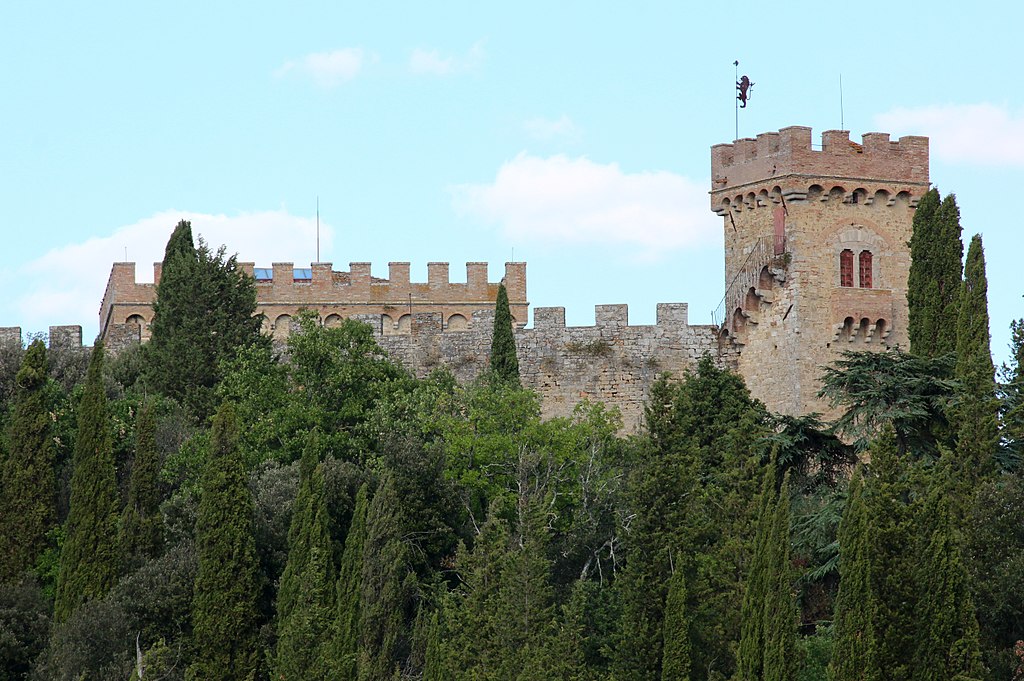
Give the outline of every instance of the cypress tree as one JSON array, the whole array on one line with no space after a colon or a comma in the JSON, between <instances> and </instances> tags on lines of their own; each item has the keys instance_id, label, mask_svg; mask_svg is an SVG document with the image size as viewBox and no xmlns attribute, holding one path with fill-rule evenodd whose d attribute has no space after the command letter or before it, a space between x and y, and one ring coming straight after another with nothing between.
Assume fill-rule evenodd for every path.
<instances>
[{"instance_id":1,"label":"cypress tree","mask_svg":"<svg viewBox=\"0 0 1024 681\"><path fill-rule=\"evenodd\" d=\"M969 245L960 297L960 306L957 327L957 346L956 376L961 386L960 400L955 410L957 431L957 480L962 496L972 494L979 476L991 471L999 439L998 426L998 405L990 345L987 288L984 253L981 236L975 235Z\"/></svg>"},{"instance_id":2,"label":"cypress tree","mask_svg":"<svg viewBox=\"0 0 1024 681\"><path fill-rule=\"evenodd\" d=\"M116 581L119 571L119 551L117 532L118 495L102 369L104 356L103 344L97 340L91 356L82 397L78 409L78 425L74 451L69 514L66 525L66 538L61 552L54 613L55 621L64 622L78 606L87 601L104 596Z\"/></svg>"},{"instance_id":3,"label":"cypress tree","mask_svg":"<svg viewBox=\"0 0 1024 681\"><path fill-rule=\"evenodd\" d=\"M686 583L681 564L679 569L674 571L670 577L665 608L663 639L662 668L661 677L662 681L689 681L692 657Z\"/></svg>"},{"instance_id":4,"label":"cypress tree","mask_svg":"<svg viewBox=\"0 0 1024 681\"><path fill-rule=\"evenodd\" d=\"M910 242L911 264L908 279L909 336L911 353L923 357L936 357L953 352L956 348L956 324L962 269L963 249L958 209L954 195L950 194L940 201L939 192L932 188L921 199L914 215L912 237Z\"/></svg>"},{"instance_id":5,"label":"cypress tree","mask_svg":"<svg viewBox=\"0 0 1024 681\"><path fill-rule=\"evenodd\" d=\"M161 499L159 487L160 462L155 439L155 419L152 403L146 400L139 410L136 427L136 449L129 484L127 503L121 517L120 530L120 547L127 567L138 567L145 559L158 557L163 544L163 524L159 509Z\"/></svg>"},{"instance_id":6,"label":"cypress tree","mask_svg":"<svg viewBox=\"0 0 1024 681\"><path fill-rule=\"evenodd\" d=\"M190 222L182 220L177 225L168 242L157 287L150 341L145 347L145 374L155 389L185 405L196 415L204 419L212 414L216 405L214 389L220 379L221 364L237 355L239 350L260 341L260 320L256 315L255 281L241 270L234 256L226 257L223 247L214 254L201 239L198 248L194 246Z\"/></svg>"},{"instance_id":7,"label":"cypress tree","mask_svg":"<svg viewBox=\"0 0 1024 681\"><path fill-rule=\"evenodd\" d=\"M406 549L401 537L400 502L397 495L393 474L386 472L368 508L366 522L366 536L363 554L359 608L360 626L358 664L358 678L362 681L375 681L389 678L396 672L400 658L406 600L405 578L409 572Z\"/></svg>"},{"instance_id":8,"label":"cypress tree","mask_svg":"<svg viewBox=\"0 0 1024 681\"><path fill-rule=\"evenodd\" d=\"M427 641L423 674L423 681L448 681L451 677L451 672L445 663L446 652L444 645L444 631L439 612L435 610L430 617L427 634Z\"/></svg>"},{"instance_id":9,"label":"cypress tree","mask_svg":"<svg viewBox=\"0 0 1024 681\"><path fill-rule=\"evenodd\" d=\"M312 447L307 447L302 459L300 488L294 504L289 536L289 553L277 599L278 637L275 660L275 671L281 678L334 679L327 654L330 647L329 636L335 584L328 514L325 496L323 467L317 464Z\"/></svg>"},{"instance_id":10,"label":"cypress tree","mask_svg":"<svg viewBox=\"0 0 1024 681\"><path fill-rule=\"evenodd\" d=\"M768 681L793 681L796 671L796 639L797 609L792 581L792 565L790 555L790 507L789 476L788 472L785 477L772 514L772 530L769 542L769 566L765 580L764 619L763 632L764 637L763 680Z\"/></svg>"},{"instance_id":11,"label":"cypress tree","mask_svg":"<svg viewBox=\"0 0 1024 681\"><path fill-rule=\"evenodd\" d=\"M851 479L845 508L839 530L839 562L840 580L834 615L835 640L828 677L833 681L878 681L881 677L876 658L874 623L875 613L875 598L871 584L872 576L871 553L873 540L865 497L862 469L858 468Z\"/></svg>"},{"instance_id":12,"label":"cypress tree","mask_svg":"<svg viewBox=\"0 0 1024 681\"><path fill-rule=\"evenodd\" d=\"M1000 463L1003 468L1009 470L1024 470L1020 467L1024 461L1024 318L1011 322L1010 363L1002 365L1001 374L1003 384L1000 388L1003 430L1001 434L1005 442L1005 451L1000 452Z\"/></svg>"},{"instance_id":13,"label":"cypress tree","mask_svg":"<svg viewBox=\"0 0 1024 681\"><path fill-rule=\"evenodd\" d=\"M332 659L339 681L355 681L358 677L358 661L360 622L360 596L362 589L362 566L365 541L368 504L368 487L364 483L358 490L338 574L336 593L335 620L332 633L333 643Z\"/></svg>"},{"instance_id":14,"label":"cypress tree","mask_svg":"<svg viewBox=\"0 0 1024 681\"><path fill-rule=\"evenodd\" d=\"M762 486L754 549L746 584L745 593L741 611L741 635L737 655L738 680L743 681L758 681L763 674L765 639L765 611L769 580L771 545L777 496L775 467L774 462L766 468Z\"/></svg>"},{"instance_id":15,"label":"cypress tree","mask_svg":"<svg viewBox=\"0 0 1024 681\"><path fill-rule=\"evenodd\" d=\"M919 562L915 580L918 591L916 650L911 677L915 681L935 681L980 679L982 671L979 641L979 629L969 588L969 578L948 500L948 486L934 484L928 500L919 513L919 525L927 529L919 539Z\"/></svg>"},{"instance_id":16,"label":"cypress tree","mask_svg":"<svg viewBox=\"0 0 1024 681\"><path fill-rule=\"evenodd\" d=\"M0 463L0 541L0 583L11 581L33 566L47 546L47 534L56 524L56 492L55 455L51 432L51 420L46 393L48 366L45 344L37 339L29 346L15 379L16 385L11 418L7 430L8 447Z\"/></svg>"},{"instance_id":17,"label":"cypress tree","mask_svg":"<svg viewBox=\"0 0 1024 681\"><path fill-rule=\"evenodd\" d=\"M500 381L519 384L519 367L513 328L513 324L507 293L504 284L500 284L496 301L490 361L490 367L493 377Z\"/></svg>"},{"instance_id":18,"label":"cypress tree","mask_svg":"<svg viewBox=\"0 0 1024 681\"><path fill-rule=\"evenodd\" d=\"M237 447L238 431L234 406L225 402L213 418L209 457L203 475L201 496L196 523L196 542L198 569L194 590L192 614L194 631L193 639L196 655L186 677L191 681L219 680L228 681L252 681L257 673L259 654L257 642L258 620L258 562L253 531L253 504L245 471Z\"/></svg>"}]
</instances>

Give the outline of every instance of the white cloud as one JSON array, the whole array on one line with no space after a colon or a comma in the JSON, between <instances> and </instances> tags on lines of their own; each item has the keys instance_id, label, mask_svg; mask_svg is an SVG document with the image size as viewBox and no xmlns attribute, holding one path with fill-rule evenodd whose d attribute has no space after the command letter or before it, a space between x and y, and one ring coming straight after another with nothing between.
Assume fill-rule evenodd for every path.
<instances>
[{"instance_id":1,"label":"white cloud","mask_svg":"<svg viewBox=\"0 0 1024 681\"><path fill-rule=\"evenodd\" d=\"M581 135L581 131L566 114L562 114L560 118L553 120L540 117L531 118L523 122L523 128L530 137L542 141L548 141L559 139L570 141L577 141Z\"/></svg>"},{"instance_id":2,"label":"white cloud","mask_svg":"<svg viewBox=\"0 0 1024 681\"><path fill-rule=\"evenodd\" d=\"M353 79L358 75L366 61L376 59L373 55L367 56L361 48L346 48L336 50L309 54L297 60L288 60L273 72L277 78L285 77L291 73L298 73L308 76L319 86L323 88L331 88Z\"/></svg>"},{"instance_id":3,"label":"white cloud","mask_svg":"<svg viewBox=\"0 0 1024 681\"><path fill-rule=\"evenodd\" d=\"M934 155L947 161L987 165L1009 165L1024 166L1024 111L1012 112L1005 106L988 103L965 105L937 105L914 108L897 108L875 117L876 122L882 129L891 131L894 135L917 134L930 137L930 146Z\"/></svg>"},{"instance_id":4,"label":"white cloud","mask_svg":"<svg viewBox=\"0 0 1024 681\"><path fill-rule=\"evenodd\" d=\"M109 235L54 249L19 269L19 289L27 293L12 302L18 318L26 329L41 329L51 324L81 324L84 328L84 340L89 344L97 329L99 307L113 262L127 259L137 263L136 281L153 282L152 263L162 260L166 242L178 221L189 220L197 243L200 235L214 250L224 243L229 255L237 252L240 261L268 267L274 262L292 261L298 266L305 266L316 257L316 218L293 216L285 211L270 211L226 216L172 210L163 212L116 229ZM333 228L321 224L321 252L332 252Z\"/></svg>"},{"instance_id":5,"label":"white cloud","mask_svg":"<svg viewBox=\"0 0 1024 681\"><path fill-rule=\"evenodd\" d=\"M438 50L418 48L411 50L409 61L409 68L412 73L419 75L445 75L476 70L482 62L484 57L483 41L477 41L464 56L442 56Z\"/></svg>"},{"instance_id":6,"label":"white cloud","mask_svg":"<svg viewBox=\"0 0 1024 681\"><path fill-rule=\"evenodd\" d=\"M697 181L665 171L625 173L615 163L601 164L585 158L569 158L563 155L543 158L522 153L501 166L493 183L456 186L452 188L454 206L458 213L500 226L509 240L554 244L592 244L629 247L642 257L655 258L674 249L702 245L720 230L708 207L705 180Z\"/></svg>"}]
</instances>

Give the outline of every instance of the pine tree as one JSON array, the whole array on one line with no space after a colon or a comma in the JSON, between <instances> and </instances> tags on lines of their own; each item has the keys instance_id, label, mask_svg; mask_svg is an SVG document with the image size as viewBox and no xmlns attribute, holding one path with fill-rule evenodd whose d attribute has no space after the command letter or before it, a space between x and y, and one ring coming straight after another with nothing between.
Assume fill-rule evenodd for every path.
<instances>
[{"instance_id":1,"label":"pine tree","mask_svg":"<svg viewBox=\"0 0 1024 681\"><path fill-rule=\"evenodd\" d=\"M994 458L999 441L998 424L998 405L990 345L987 288L984 253L981 236L976 234L972 239L968 251L960 297L960 306L957 327L957 345L956 376L961 386L960 400L955 410L957 431L957 480L961 496L972 494L979 477L993 470Z\"/></svg>"},{"instance_id":2,"label":"pine tree","mask_svg":"<svg viewBox=\"0 0 1024 681\"><path fill-rule=\"evenodd\" d=\"M398 668L403 634L408 568L408 558L401 534L400 501L397 495L393 475L386 471L367 511L365 544L363 550L361 590L359 605L360 627L358 663L358 678L362 681L373 681L390 678Z\"/></svg>"},{"instance_id":3,"label":"pine tree","mask_svg":"<svg viewBox=\"0 0 1024 681\"><path fill-rule=\"evenodd\" d=\"M307 448L302 459L300 488L294 504L289 536L289 553L277 598L278 638L274 666L276 674L285 679L335 679L329 661L329 635L336 587L322 466L318 465L312 446Z\"/></svg>"},{"instance_id":4,"label":"pine tree","mask_svg":"<svg viewBox=\"0 0 1024 681\"><path fill-rule=\"evenodd\" d=\"M258 624L258 563L253 532L253 505L246 474L237 449L238 432L234 407L229 403L224 403L213 418L209 456L203 476L201 497L196 524L196 547L199 566L195 584L192 613L194 632L195 659L186 676L191 681L214 679L226 681L252 681L257 673L259 657L257 638Z\"/></svg>"},{"instance_id":5,"label":"pine tree","mask_svg":"<svg viewBox=\"0 0 1024 681\"><path fill-rule=\"evenodd\" d=\"M1006 470L1017 471L1024 471L1024 318L1011 322L1010 362L1002 366L1000 393L1002 400L1001 406L1003 430L1001 434L1005 444L1004 450L999 453L1001 467Z\"/></svg>"},{"instance_id":6,"label":"pine tree","mask_svg":"<svg viewBox=\"0 0 1024 681\"><path fill-rule=\"evenodd\" d=\"M504 284L500 284L495 305L495 312L490 361L490 367L493 377L500 381L519 384L519 367L512 321L507 293Z\"/></svg>"},{"instance_id":7,"label":"pine tree","mask_svg":"<svg viewBox=\"0 0 1024 681\"><path fill-rule=\"evenodd\" d=\"M129 484L127 503L121 517L119 536L122 555L127 567L137 567L145 560L159 555L163 545L163 524L159 509L161 499L159 487L160 462L155 437L155 419L152 402L146 400L139 410L135 432L136 448Z\"/></svg>"},{"instance_id":8,"label":"pine tree","mask_svg":"<svg viewBox=\"0 0 1024 681\"><path fill-rule=\"evenodd\" d=\"M56 509L57 483L54 462L55 455L51 432L51 419L46 390L48 379L48 365L45 345L38 338L29 346L15 379L16 385L13 406L7 432L7 451L1 454L0 467L0 544L0 583L11 581L32 567L47 546L47 534L56 524Z\"/></svg>"},{"instance_id":9,"label":"pine tree","mask_svg":"<svg viewBox=\"0 0 1024 681\"><path fill-rule=\"evenodd\" d=\"M358 490L338 574L336 593L335 620L332 632L332 659L339 681L355 681L358 677L358 664L360 621L360 595L362 591L362 569L368 505L368 487L364 484Z\"/></svg>"},{"instance_id":10,"label":"pine tree","mask_svg":"<svg viewBox=\"0 0 1024 681\"><path fill-rule=\"evenodd\" d=\"M214 389L220 379L220 363L235 357L241 348L260 342L260 321L256 314L255 282L240 269L234 256L226 257L223 248L214 253L201 240L198 248L194 247L190 222L180 221L168 242L157 287L151 338L145 349L145 373L155 389L187 406L197 416L204 418L212 414L216 405Z\"/></svg>"},{"instance_id":11,"label":"pine tree","mask_svg":"<svg viewBox=\"0 0 1024 681\"><path fill-rule=\"evenodd\" d=\"M684 572L680 569L674 571L670 578L664 616L662 666L661 677L662 681L689 681L692 658L686 584Z\"/></svg>"},{"instance_id":12,"label":"pine tree","mask_svg":"<svg viewBox=\"0 0 1024 681\"><path fill-rule=\"evenodd\" d=\"M119 573L119 550L117 538L117 518L118 496L103 376L104 345L98 340L92 352L81 401L78 408L78 426L74 451L69 514L66 525L66 537L61 552L54 615L56 621L63 622L84 602L104 596L114 584Z\"/></svg>"},{"instance_id":13,"label":"pine tree","mask_svg":"<svg viewBox=\"0 0 1024 681\"><path fill-rule=\"evenodd\" d=\"M954 196L950 194L940 201L938 191L932 188L920 200L913 219L913 232L910 244L911 264L908 279L909 336L911 353L921 357L936 357L954 352L956 348L956 322L962 271L963 249L958 209Z\"/></svg>"}]
</instances>

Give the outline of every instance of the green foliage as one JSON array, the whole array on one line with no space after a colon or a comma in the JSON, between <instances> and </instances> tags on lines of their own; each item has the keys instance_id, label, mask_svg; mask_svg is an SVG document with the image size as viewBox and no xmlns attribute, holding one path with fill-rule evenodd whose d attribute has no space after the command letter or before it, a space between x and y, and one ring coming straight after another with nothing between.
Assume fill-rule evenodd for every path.
<instances>
[{"instance_id":1,"label":"green foliage","mask_svg":"<svg viewBox=\"0 0 1024 681\"><path fill-rule=\"evenodd\" d=\"M289 539L289 557L282 578L277 600L278 636L274 667L275 674L282 678L327 679L335 678L330 667L330 643L328 634L332 623L335 590L334 567L325 495L323 467L317 464L312 447L303 456L300 488L294 504Z\"/></svg>"},{"instance_id":2,"label":"green foliage","mask_svg":"<svg viewBox=\"0 0 1024 681\"><path fill-rule=\"evenodd\" d=\"M839 534L840 556L839 568L841 577L838 596L835 603L834 638L829 677L833 681L874 681L881 678L876 656L875 637L875 597L872 585L872 554L873 538L865 493L862 470L857 469L851 482Z\"/></svg>"},{"instance_id":3,"label":"green foliage","mask_svg":"<svg viewBox=\"0 0 1024 681\"><path fill-rule=\"evenodd\" d=\"M217 679L247 681L256 677L259 656L256 637L259 624L257 608L258 588L258 565L253 534L253 505L244 468L237 450L238 433L234 407L226 402L213 418L210 452L203 480L202 493L196 524L198 566L193 603L194 641L196 656L188 672L189 679Z\"/></svg>"},{"instance_id":4,"label":"green foliage","mask_svg":"<svg viewBox=\"0 0 1024 681\"><path fill-rule=\"evenodd\" d=\"M956 482L963 486L963 493L971 494L980 477L994 470L994 457L998 444L998 412L989 334L989 322L984 252L980 234L972 238L968 251L960 297L960 306L957 326L956 363L956 377L960 384L960 397L954 410L957 429Z\"/></svg>"},{"instance_id":5,"label":"green foliage","mask_svg":"<svg viewBox=\"0 0 1024 681\"><path fill-rule=\"evenodd\" d=\"M788 475L784 479L771 518L771 533L766 549L768 553L768 563L764 585L765 591L763 617L764 623L763 681L793 681L797 667L796 650L796 627L798 619L793 587L792 564L790 556L790 491Z\"/></svg>"},{"instance_id":6,"label":"green foliage","mask_svg":"<svg viewBox=\"0 0 1024 681\"><path fill-rule=\"evenodd\" d=\"M338 680L343 681L353 681L358 678L358 665L360 621L360 598L362 591L362 569L368 507L368 488L364 483L358 491L339 569L336 593L334 626L332 633L333 660Z\"/></svg>"},{"instance_id":7,"label":"green foliage","mask_svg":"<svg viewBox=\"0 0 1024 681\"><path fill-rule=\"evenodd\" d=\"M33 662L45 646L50 630L50 603L34 578L29 577L17 582L0 582L0 681L13 681L26 678Z\"/></svg>"},{"instance_id":8,"label":"green foliage","mask_svg":"<svg viewBox=\"0 0 1024 681\"><path fill-rule=\"evenodd\" d=\"M160 462L156 444L154 407L151 402L145 402L139 411L135 435L136 447L129 484L127 503L121 517L119 532L120 544L123 560L128 566L136 566L145 559L158 556L163 546L163 525L159 507L161 500L159 485Z\"/></svg>"},{"instance_id":9,"label":"green foliage","mask_svg":"<svg viewBox=\"0 0 1024 681\"><path fill-rule=\"evenodd\" d=\"M260 319L255 316L256 305L255 282L238 267L236 256L226 257L223 246L214 254L201 239L197 248L193 244L190 222L182 220L177 225L168 242L158 284L150 340L145 349L145 377L151 387L187 406L192 413L203 420L211 415L217 403L214 389L221 377L220 364L235 357L240 349L266 340L259 335Z\"/></svg>"},{"instance_id":10,"label":"green foliage","mask_svg":"<svg viewBox=\"0 0 1024 681\"><path fill-rule=\"evenodd\" d=\"M687 595L685 577L682 568L673 572L669 582L665 611L663 634L664 639L661 677L662 681L689 681L692 655L690 637L690 625L687 607Z\"/></svg>"},{"instance_id":11,"label":"green foliage","mask_svg":"<svg viewBox=\"0 0 1024 681\"><path fill-rule=\"evenodd\" d=\"M1011 322L1011 338L1009 363L1002 366L1000 373L1002 384L998 387L1001 399L1000 409L1003 427L1001 434L1003 445L997 455L1001 469L1013 471L1024 471L1024 318Z\"/></svg>"},{"instance_id":12,"label":"green foliage","mask_svg":"<svg viewBox=\"0 0 1024 681\"><path fill-rule=\"evenodd\" d=\"M74 453L69 516L66 525L66 535L61 554L54 615L57 622L64 622L78 606L87 601L102 597L113 585L120 571L117 535L118 497L102 372L104 352L102 343L97 342L93 350L85 385L78 411L78 426Z\"/></svg>"},{"instance_id":13,"label":"green foliage","mask_svg":"<svg viewBox=\"0 0 1024 681\"><path fill-rule=\"evenodd\" d=\"M497 381L519 384L519 367L513 328L513 322L509 306L508 296L504 284L500 284L495 305L495 314L490 359L490 369L493 376Z\"/></svg>"},{"instance_id":14,"label":"green foliage","mask_svg":"<svg viewBox=\"0 0 1024 681\"><path fill-rule=\"evenodd\" d=\"M934 455L938 452L935 432L946 428L946 414L955 394L957 383L952 378L952 354L933 357L906 354L896 348L885 352L843 352L841 359L825 369L819 396L828 399L831 405L844 410L833 426L839 433L853 440L857 449L862 451L888 427L894 432L899 455L910 453L915 456Z\"/></svg>"},{"instance_id":15,"label":"green foliage","mask_svg":"<svg viewBox=\"0 0 1024 681\"><path fill-rule=\"evenodd\" d=\"M0 541L0 582L13 581L33 566L48 546L47 534L56 524L57 481L55 467L55 449L53 444L50 397L47 392L48 370L46 347L37 339L29 347L16 374L14 399L7 431L7 451L0 451Z\"/></svg>"},{"instance_id":16,"label":"green foliage","mask_svg":"<svg viewBox=\"0 0 1024 681\"><path fill-rule=\"evenodd\" d=\"M954 195L950 194L940 201L939 192L932 188L919 201L913 220L913 231L910 243L911 263L908 279L909 336L911 352L918 357L934 358L953 353L957 345L956 322L959 310L959 294L961 285L963 249L958 209Z\"/></svg>"}]
</instances>

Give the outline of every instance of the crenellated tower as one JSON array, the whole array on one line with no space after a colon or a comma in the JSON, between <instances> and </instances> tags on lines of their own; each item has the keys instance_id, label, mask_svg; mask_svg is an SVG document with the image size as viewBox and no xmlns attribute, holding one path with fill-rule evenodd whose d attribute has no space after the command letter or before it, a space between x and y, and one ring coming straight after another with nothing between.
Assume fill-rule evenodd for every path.
<instances>
[{"instance_id":1,"label":"crenellated tower","mask_svg":"<svg viewBox=\"0 0 1024 681\"><path fill-rule=\"evenodd\" d=\"M739 368L753 394L775 411L794 415L827 410L817 397L822 367L834 361L842 350L866 350L908 345L906 292L910 261L909 247L914 209L929 185L928 138L908 135L893 143L885 133L864 133L861 144L850 140L848 131L825 131L819 149L812 145L811 128L796 126L712 147L712 210L723 217L725 248L725 291L720 320L723 341L740 346Z\"/></svg>"}]
</instances>

